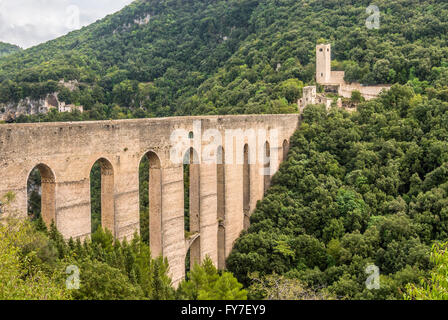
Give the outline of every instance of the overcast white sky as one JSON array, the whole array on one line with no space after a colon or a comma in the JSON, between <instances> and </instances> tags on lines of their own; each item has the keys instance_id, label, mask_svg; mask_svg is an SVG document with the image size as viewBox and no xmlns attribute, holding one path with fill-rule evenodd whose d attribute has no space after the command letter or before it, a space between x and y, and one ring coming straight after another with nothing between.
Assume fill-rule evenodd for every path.
<instances>
[{"instance_id":1,"label":"overcast white sky","mask_svg":"<svg viewBox=\"0 0 448 320\"><path fill-rule=\"evenodd\" d=\"M18 45L23 48L27 48L56 38L95 21L119 10L134 0L0 0L0 41Z\"/></svg>"}]
</instances>

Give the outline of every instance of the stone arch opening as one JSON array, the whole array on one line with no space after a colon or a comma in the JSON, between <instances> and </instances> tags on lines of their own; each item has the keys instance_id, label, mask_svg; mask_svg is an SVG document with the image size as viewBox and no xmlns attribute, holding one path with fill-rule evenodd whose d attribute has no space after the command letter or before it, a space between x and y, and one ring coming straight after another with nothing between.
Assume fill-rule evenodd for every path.
<instances>
[{"instance_id":1,"label":"stone arch opening","mask_svg":"<svg viewBox=\"0 0 448 320\"><path fill-rule=\"evenodd\" d=\"M184 170L184 205L185 227L185 238L188 240L200 233L200 167L198 154L194 148L189 148L185 154L184 159L183 172ZM186 258L189 261L185 263L192 268L195 263L200 263L200 241L196 240L192 244Z\"/></svg>"},{"instance_id":2,"label":"stone arch opening","mask_svg":"<svg viewBox=\"0 0 448 320\"><path fill-rule=\"evenodd\" d=\"M110 161L104 158L101 158L95 162L91 169L90 175L91 209L91 233L95 232L101 225L103 229L110 231L116 237L115 216L114 185L114 172L113 167Z\"/></svg>"},{"instance_id":3,"label":"stone arch opening","mask_svg":"<svg viewBox=\"0 0 448 320\"><path fill-rule=\"evenodd\" d=\"M286 161L289 151L289 144L288 140L285 139L283 142L282 149L283 152L282 157L282 161Z\"/></svg>"},{"instance_id":4,"label":"stone arch opening","mask_svg":"<svg viewBox=\"0 0 448 320\"><path fill-rule=\"evenodd\" d=\"M226 249L226 241L225 224L226 218L225 185L225 153L224 148L220 146L217 151L217 207L218 229L218 269L225 269Z\"/></svg>"},{"instance_id":5,"label":"stone arch opening","mask_svg":"<svg viewBox=\"0 0 448 320\"><path fill-rule=\"evenodd\" d=\"M161 212L162 204L162 172L160 159L156 153L152 151L148 151L142 158L139 165L139 179L140 211L140 233L143 241L149 243L152 256L157 257L162 255L162 250L163 246L162 239L162 216Z\"/></svg>"},{"instance_id":6,"label":"stone arch opening","mask_svg":"<svg viewBox=\"0 0 448 320\"><path fill-rule=\"evenodd\" d=\"M50 227L52 222L56 223L56 207L55 200L56 202L55 187L55 176L52 170L46 164L39 164L30 171L27 180L27 192L28 214L34 219L41 217L47 227Z\"/></svg>"},{"instance_id":7,"label":"stone arch opening","mask_svg":"<svg viewBox=\"0 0 448 320\"><path fill-rule=\"evenodd\" d=\"M266 193L270 186L271 178L271 160L270 158L271 154L270 145L268 141L267 140L264 146L264 153L263 151L264 157L264 162L263 160L264 166L264 193Z\"/></svg>"},{"instance_id":8,"label":"stone arch opening","mask_svg":"<svg viewBox=\"0 0 448 320\"><path fill-rule=\"evenodd\" d=\"M243 201L244 223L244 230L248 230L250 223L250 215L251 187L250 189L251 180L250 173L251 169L251 165L249 161L250 152L248 143L244 147L243 178Z\"/></svg>"}]
</instances>

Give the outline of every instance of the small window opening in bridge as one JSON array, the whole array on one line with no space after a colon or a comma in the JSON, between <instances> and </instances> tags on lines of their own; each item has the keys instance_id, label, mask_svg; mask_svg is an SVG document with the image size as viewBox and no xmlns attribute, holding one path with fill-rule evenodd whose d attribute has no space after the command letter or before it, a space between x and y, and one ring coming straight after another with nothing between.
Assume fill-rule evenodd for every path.
<instances>
[{"instance_id":1,"label":"small window opening in bridge","mask_svg":"<svg viewBox=\"0 0 448 320\"><path fill-rule=\"evenodd\" d=\"M189 132L189 139L194 139L194 133L193 132Z\"/></svg>"},{"instance_id":2,"label":"small window opening in bridge","mask_svg":"<svg viewBox=\"0 0 448 320\"><path fill-rule=\"evenodd\" d=\"M148 152L142 159L139 166L139 179L140 211L140 234L143 241L144 242L150 245L152 257L162 256L162 228L161 205L161 166L159 157L153 152Z\"/></svg>"},{"instance_id":3,"label":"small window opening in bridge","mask_svg":"<svg viewBox=\"0 0 448 320\"><path fill-rule=\"evenodd\" d=\"M48 228L56 218L55 211L55 177L51 169L47 166L43 164L38 164L31 172L27 180L28 211L29 216L33 219L42 219L45 224Z\"/></svg>"},{"instance_id":4,"label":"small window opening in bridge","mask_svg":"<svg viewBox=\"0 0 448 320\"><path fill-rule=\"evenodd\" d=\"M199 179L200 171L199 160L197 152L191 147L186 153L184 157L184 195L185 237L187 241L192 238L200 232L200 220L199 222L200 206ZM193 243L190 248L190 254L186 256L188 257L190 268L196 263L200 263L200 242L198 237Z\"/></svg>"},{"instance_id":5,"label":"small window opening in bridge","mask_svg":"<svg viewBox=\"0 0 448 320\"><path fill-rule=\"evenodd\" d=\"M112 164L107 160L103 158L97 161L92 167L90 174L91 207L91 232L93 233L101 227L110 231L115 237L115 216L114 193L114 174Z\"/></svg>"},{"instance_id":6,"label":"small window opening in bridge","mask_svg":"<svg viewBox=\"0 0 448 320\"><path fill-rule=\"evenodd\" d=\"M264 157L265 157L263 162L264 164L264 192L265 194L270 186L271 178L271 162L270 157L271 153L270 146L269 142L266 142L264 146Z\"/></svg>"},{"instance_id":7,"label":"small window opening in bridge","mask_svg":"<svg viewBox=\"0 0 448 320\"><path fill-rule=\"evenodd\" d=\"M244 153L243 176L243 200L244 222L244 230L248 230L250 223L250 205L251 197L250 192L251 194L250 185L250 174L251 166L249 163L249 152L250 152L248 144L247 143L244 147Z\"/></svg>"},{"instance_id":8,"label":"small window opening in bridge","mask_svg":"<svg viewBox=\"0 0 448 320\"><path fill-rule=\"evenodd\" d=\"M225 231L225 172L225 163L224 165L225 154L224 150L222 146L220 146L217 151L217 206L218 228L218 268L222 270L225 269L226 250Z\"/></svg>"},{"instance_id":9,"label":"small window opening in bridge","mask_svg":"<svg viewBox=\"0 0 448 320\"><path fill-rule=\"evenodd\" d=\"M282 157L282 161L286 161L289 151L289 144L288 140L284 140L282 148L283 153Z\"/></svg>"},{"instance_id":10,"label":"small window opening in bridge","mask_svg":"<svg viewBox=\"0 0 448 320\"><path fill-rule=\"evenodd\" d=\"M191 249L188 249L187 254L186 252L185 263L185 280L190 280L189 277L189 272L190 272L192 267L191 266Z\"/></svg>"}]
</instances>

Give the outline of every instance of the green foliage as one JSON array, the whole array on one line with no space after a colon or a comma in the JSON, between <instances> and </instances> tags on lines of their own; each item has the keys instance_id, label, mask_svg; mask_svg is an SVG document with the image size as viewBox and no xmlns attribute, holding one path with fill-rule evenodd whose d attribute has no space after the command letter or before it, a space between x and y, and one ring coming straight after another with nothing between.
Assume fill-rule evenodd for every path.
<instances>
[{"instance_id":1,"label":"green foliage","mask_svg":"<svg viewBox=\"0 0 448 320\"><path fill-rule=\"evenodd\" d=\"M22 49L17 46L10 44L2 42L0 42L0 58L5 57L14 53L21 51Z\"/></svg>"},{"instance_id":2,"label":"green foliage","mask_svg":"<svg viewBox=\"0 0 448 320\"><path fill-rule=\"evenodd\" d=\"M142 241L149 244L150 235L149 234L149 173L149 159L145 156L142 160L139 167L139 199L140 205L140 233Z\"/></svg>"},{"instance_id":3,"label":"green foliage","mask_svg":"<svg viewBox=\"0 0 448 320\"><path fill-rule=\"evenodd\" d=\"M250 14L257 5L255 0L235 1L196 1L192 3L173 1L137 0L119 12L82 29L55 40L21 52L4 58L0 63L0 102L17 101L24 97L43 98L47 93L61 91L60 99L66 102L84 106L86 114L21 117L18 122L41 120L45 121L102 119L114 118L168 116L173 115L186 98L193 95L200 84L220 67L235 51L242 40L249 35L252 29L249 25ZM60 80L77 80L77 87L71 91L58 84ZM149 23L140 24L134 22L149 16Z\"/></svg>"},{"instance_id":4,"label":"green foliage","mask_svg":"<svg viewBox=\"0 0 448 320\"><path fill-rule=\"evenodd\" d=\"M250 297L254 299L277 300L330 300L335 299L323 291L317 292L308 288L299 280L293 277L287 277L275 274L276 273L262 277L255 273L250 275L251 283L249 290Z\"/></svg>"},{"instance_id":5,"label":"green foliage","mask_svg":"<svg viewBox=\"0 0 448 320\"><path fill-rule=\"evenodd\" d=\"M434 267L431 271L428 279L421 280L420 286L413 284L408 284L406 287L406 292L403 297L407 300L448 300L448 257L447 253L448 243L442 243L440 244L435 244L432 249L431 256L431 261L434 265Z\"/></svg>"},{"instance_id":6,"label":"green foliage","mask_svg":"<svg viewBox=\"0 0 448 320\"><path fill-rule=\"evenodd\" d=\"M28 221L12 220L0 225L0 299L41 299L111 300L133 300L138 299L163 300L174 299L175 292L168 274L169 269L167 259L160 258L152 259L148 245L142 242L136 234L131 242L114 240L111 233L100 228L92 235L91 239L83 243L79 240L65 240L53 224L48 232L37 230L35 224ZM79 269L80 281L80 288L71 290L66 288L66 280L68 276L65 271L68 266L75 266Z\"/></svg>"},{"instance_id":7,"label":"green foliage","mask_svg":"<svg viewBox=\"0 0 448 320\"><path fill-rule=\"evenodd\" d=\"M40 193L41 179L40 171L37 168L31 172L29 177L27 186L28 202L28 213L31 217L36 218L40 217L41 209L41 197Z\"/></svg>"},{"instance_id":8,"label":"green foliage","mask_svg":"<svg viewBox=\"0 0 448 320\"><path fill-rule=\"evenodd\" d=\"M98 230L98 228L101 228L101 178L102 180L101 173L101 166L99 162L96 162L93 166L90 173L90 181L91 203L91 231L92 233Z\"/></svg>"},{"instance_id":9,"label":"green foliage","mask_svg":"<svg viewBox=\"0 0 448 320\"><path fill-rule=\"evenodd\" d=\"M227 272L219 273L210 258L208 256L201 265L196 264L189 273L188 280L184 280L179 286L177 294L178 298L184 300L247 300L247 291L243 289L243 285L239 283L235 277L231 273Z\"/></svg>"},{"instance_id":10,"label":"green foliage","mask_svg":"<svg viewBox=\"0 0 448 320\"><path fill-rule=\"evenodd\" d=\"M72 291L74 299L81 300L85 299L92 300L135 300L143 297L143 292L141 292L141 288L133 285L125 275L120 270L105 263L95 260L91 261L84 261L79 268L82 270L81 277L80 289Z\"/></svg>"},{"instance_id":11,"label":"green foliage","mask_svg":"<svg viewBox=\"0 0 448 320\"><path fill-rule=\"evenodd\" d=\"M301 86L306 83L313 83L315 71L315 43L332 43L336 69L346 70L346 81L369 84L382 83L410 83L417 93L423 93L429 85L441 89L448 84L448 50L447 41L448 21L448 3L441 1L414 1L409 6L409 0L380 0L375 3L380 8L382 17L379 31L365 28L367 3L350 1L292 0L246 0L216 1L204 0L191 2L138 0L119 12L82 29L55 40L1 59L0 64L0 102L17 101L25 97L41 98L54 91L60 91L60 99L66 102L84 106L86 112L40 115L17 118L16 122L43 121L62 121L119 119L177 115L279 113L295 112ZM71 91L59 84L60 80L77 80L77 87ZM133 21L148 16L152 19L146 24L137 24Z\"/></svg>"},{"instance_id":12,"label":"green foliage","mask_svg":"<svg viewBox=\"0 0 448 320\"><path fill-rule=\"evenodd\" d=\"M288 159L273 178L272 187L253 213L249 230L238 239L227 261L228 268L246 287L254 284L248 275L257 271L261 278L274 273L296 279L314 290L324 287L335 297L353 299L400 299L407 283L415 283L432 268L429 253L432 244L448 236L448 176L447 163L448 149L445 142L448 137L448 97L442 96L442 90L433 89L424 94L416 94L410 85L394 85L389 92L382 94L378 99L360 103L357 111L350 114L336 108L326 112L323 106L309 106L304 110L301 128L294 134ZM369 291L364 284L368 276L365 271L366 266L373 263L379 267L381 276L381 289Z\"/></svg>"},{"instance_id":13,"label":"green foliage","mask_svg":"<svg viewBox=\"0 0 448 320\"><path fill-rule=\"evenodd\" d=\"M361 94L358 90L354 90L351 95L351 100L356 103L360 103L362 100L363 102L363 98Z\"/></svg>"},{"instance_id":14,"label":"green foliage","mask_svg":"<svg viewBox=\"0 0 448 320\"><path fill-rule=\"evenodd\" d=\"M45 300L70 299L70 293L62 285L54 270L48 271L39 262L52 260L52 253L47 251L39 234L35 232L30 223L11 220L8 224L0 224L0 300Z\"/></svg>"},{"instance_id":15,"label":"green foliage","mask_svg":"<svg viewBox=\"0 0 448 320\"><path fill-rule=\"evenodd\" d=\"M174 290L171 284L171 280L168 276L168 262L162 258L152 259L148 245L142 241L137 234L129 244L125 239L122 243L114 239L110 231L100 228L91 236L92 240L85 243L83 247L77 246L63 257L75 259L74 265L79 265L81 270L81 289L74 294L75 299L115 299L119 300L138 299L165 300L174 299ZM67 247L63 245L63 240L56 240L60 245L58 250L64 252ZM83 280L87 282L83 288Z\"/></svg>"}]
</instances>

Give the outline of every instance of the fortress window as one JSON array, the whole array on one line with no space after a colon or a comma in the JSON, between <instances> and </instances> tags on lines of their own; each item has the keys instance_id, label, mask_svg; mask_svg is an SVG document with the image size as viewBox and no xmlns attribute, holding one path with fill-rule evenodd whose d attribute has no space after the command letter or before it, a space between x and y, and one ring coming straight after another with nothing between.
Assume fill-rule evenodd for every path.
<instances>
[{"instance_id":1,"label":"fortress window","mask_svg":"<svg viewBox=\"0 0 448 320\"><path fill-rule=\"evenodd\" d=\"M319 51L322 52L323 52L323 49L321 47Z\"/></svg>"}]
</instances>

